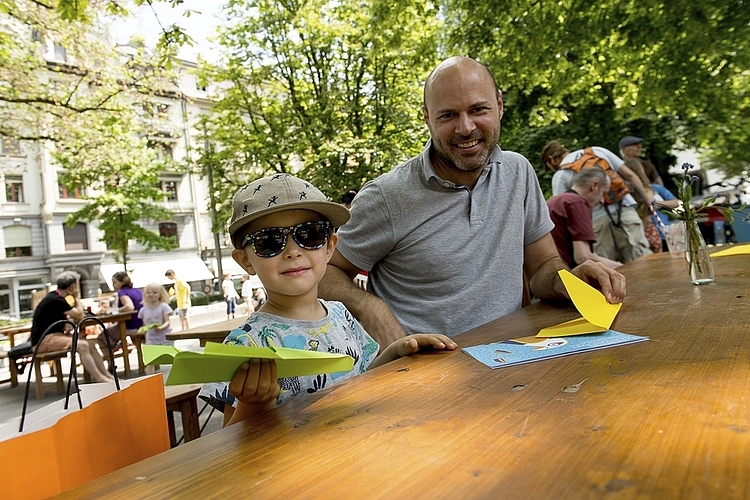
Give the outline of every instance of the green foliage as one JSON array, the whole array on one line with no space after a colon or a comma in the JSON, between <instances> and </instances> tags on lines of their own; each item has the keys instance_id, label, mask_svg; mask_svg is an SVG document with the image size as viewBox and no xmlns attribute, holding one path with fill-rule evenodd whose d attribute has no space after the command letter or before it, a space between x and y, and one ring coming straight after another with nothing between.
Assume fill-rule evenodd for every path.
<instances>
[{"instance_id":1,"label":"green foliage","mask_svg":"<svg viewBox=\"0 0 750 500\"><path fill-rule=\"evenodd\" d=\"M586 123L586 131L576 131L575 139L582 143L586 137L611 150L621 135L635 134L644 123L654 124L644 129L657 135L644 135L655 163L663 173L675 160L668 155L672 147L705 147L707 163L731 173L748 167L747 156L740 154L748 144L750 104L747 93L750 64L750 12L744 0L711 0L703 2L643 0L639 1L589 0L550 2L449 0L445 2L446 24L452 28L449 46L456 52L465 52L490 64L506 94L507 114L518 113L511 124L505 123L504 144L513 148L524 133L531 129ZM587 114L599 106L610 109L608 115L591 117ZM540 165L538 148L531 157Z\"/></svg>"},{"instance_id":2,"label":"green foliage","mask_svg":"<svg viewBox=\"0 0 750 500\"><path fill-rule=\"evenodd\" d=\"M220 220L226 220L231 196L237 187L263 175L276 172L298 172L335 200L350 186L357 187L419 151L426 138L425 127L420 123L421 83L436 61L437 34L440 27L435 10L421 3L408 1L393 3L378 0L358 3L315 0L284 2L273 0L231 1L227 12L229 25L220 30L219 40L224 55L221 66L204 65L203 80L223 83L211 116L203 122L215 150L204 154L198 165L203 173L212 167L220 204Z\"/></svg>"},{"instance_id":3,"label":"green foliage","mask_svg":"<svg viewBox=\"0 0 750 500\"><path fill-rule=\"evenodd\" d=\"M127 261L129 242L134 241L148 248L171 249L175 242L142 227L143 219L169 220L172 214L154 202L164 197L156 187L163 165L156 162L154 152L148 148L146 138L162 134L162 124L146 111L162 92L174 89L169 82L170 75L159 67L143 47L125 53L115 50L99 24L87 22L103 14L112 5L103 0L67 3L59 2L59 12L31 0L15 0L10 25L19 35L7 38L0 56L7 55L7 63L0 66L0 109L0 136L38 141L64 171L59 176L59 182L72 190L78 188L88 205L68 216L65 222L72 226L80 220L97 223L109 248L116 251L123 262ZM49 41L65 49L65 58L44 59L42 49Z\"/></svg>"}]
</instances>

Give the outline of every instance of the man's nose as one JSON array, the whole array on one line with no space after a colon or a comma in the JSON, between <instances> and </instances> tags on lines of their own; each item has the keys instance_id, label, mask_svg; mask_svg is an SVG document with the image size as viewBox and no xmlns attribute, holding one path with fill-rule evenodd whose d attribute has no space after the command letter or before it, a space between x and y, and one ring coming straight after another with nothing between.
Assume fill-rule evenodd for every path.
<instances>
[{"instance_id":1,"label":"man's nose","mask_svg":"<svg viewBox=\"0 0 750 500\"><path fill-rule=\"evenodd\" d=\"M456 133L461 135L466 136L470 135L476 127L472 118L469 114L463 113L459 115L457 124L456 125Z\"/></svg>"}]
</instances>

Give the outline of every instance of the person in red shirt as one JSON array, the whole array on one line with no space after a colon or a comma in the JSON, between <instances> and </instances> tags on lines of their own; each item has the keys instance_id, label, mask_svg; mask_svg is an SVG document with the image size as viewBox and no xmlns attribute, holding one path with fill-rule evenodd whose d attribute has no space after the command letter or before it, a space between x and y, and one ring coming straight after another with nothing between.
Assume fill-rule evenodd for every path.
<instances>
[{"instance_id":1,"label":"person in red shirt","mask_svg":"<svg viewBox=\"0 0 750 500\"><path fill-rule=\"evenodd\" d=\"M596 167L589 167L582 170L575 175L571 190L550 198L547 202L551 218L555 225L551 233L559 254L563 261L569 266L573 268L587 260L600 262L612 268L620 267L622 263L597 255L592 248L596 238L592 222L592 208L603 202L604 194L610 190L610 179L603 169Z\"/></svg>"}]
</instances>

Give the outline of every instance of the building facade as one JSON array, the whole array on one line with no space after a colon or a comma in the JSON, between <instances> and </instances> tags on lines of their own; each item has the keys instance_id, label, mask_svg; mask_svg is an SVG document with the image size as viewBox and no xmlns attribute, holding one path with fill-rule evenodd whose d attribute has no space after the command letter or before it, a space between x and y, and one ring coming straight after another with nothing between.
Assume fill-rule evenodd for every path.
<instances>
[{"instance_id":1,"label":"building facade","mask_svg":"<svg viewBox=\"0 0 750 500\"><path fill-rule=\"evenodd\" d=\"M60 173L44 143L0 138L0 181L4 186L0 198L0 244L4 250L0 255L0 317L30 317L34 292L54 288L55 277L64 270L73 270L81 275L81 298L87 298L111 290L111 274L124 269L104 243L97 224L80 222L71 228L64 224L65 217L84 206L80 192L71 192L57 181ZM164 237L175 237L179 244L173 251L148 251L136 244L131 243L128 268L136 288L152 282L169 283L163 273L171 267L179 278L190 282L194 290L211 286L214 275L204 260L214 255L214 238L207 200L208 190L207 181L188 171L180 172L174 169L161 175L160 186L164 194L163 200L154 200L175 213L170 220L143 220L143 226L157 232ZM211 106L205 88L201 88L194 73L195 64L183 61L179 73L178 89L169 96L159 96L150 111L164 133L149 139L149 146L155 148L162 159L173 159L175 165L188 165L187 152L203 146L195 142L198 135L194 127L200 115L210 112ZM223 255L229 256L226 238L222 235Z\"/></svg>"}]
</instances>

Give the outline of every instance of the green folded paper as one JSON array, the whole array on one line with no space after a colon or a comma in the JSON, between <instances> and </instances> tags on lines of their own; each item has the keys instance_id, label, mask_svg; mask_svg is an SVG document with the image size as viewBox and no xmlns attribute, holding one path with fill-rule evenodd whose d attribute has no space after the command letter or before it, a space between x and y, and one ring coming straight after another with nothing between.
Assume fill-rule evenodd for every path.
<instances>
[{"instance_id":1,"label":"green folded paper","mask_svg":"<svg viewBox=\"0 0 750 500\"><path fill-rule=\"evenodd\" d=\"M252 359L275 359L277 368L278 378L350 371L353 367L354 359L348 355L278 347L251 347L208 342L203 352L180 351L171 346L151 345L143 345L143 358L146 365L172 364L166 383L172 385L230 381L241 364Z\"/></svg>"}]
</instances>

